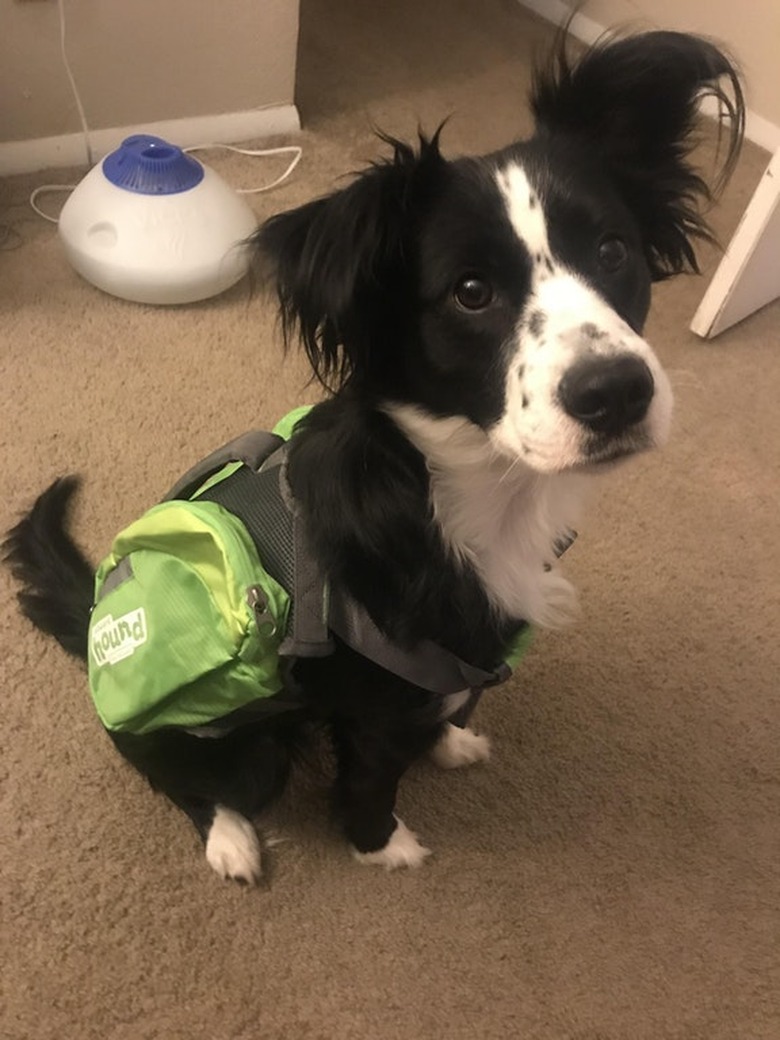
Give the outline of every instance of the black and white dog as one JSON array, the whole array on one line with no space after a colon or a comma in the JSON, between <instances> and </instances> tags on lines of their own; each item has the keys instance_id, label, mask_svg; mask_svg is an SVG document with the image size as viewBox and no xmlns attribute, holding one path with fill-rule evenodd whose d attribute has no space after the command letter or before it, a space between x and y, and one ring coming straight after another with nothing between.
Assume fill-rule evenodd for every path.
<instances>
[{"instance_id":1,"label":"black and white dog","mask_svg":"<svg viewBox=\"0 0 780 1040\"><path fill-rule=\"evenodd\" d=\"M273 273L287 340L301 339L315 374L332 394L313 410L293 438L287 475L325 573L348 591L393 642L406 648L430 639L482 668L493 668L519 624L556 625L572 610L574 592L556 568L556 544L575 524L582 489L606 464L664 444L673 406L669 381L642 333L654 281L697 267L691 239L710 235L697 206L710 192L687 160L701 94L713 94L731 123L723 179L736 161L745 114L737 73L712 43L686 34L654 32L602 42L571 62L561 45L531 91L536 134L491 155L447 160L440 152L438 134L415 147L387 138L393 157L377 162L343 190L272 218L258 231L253 245ZM297 730L311 718L329 727L337 762L336 797L347 837L361 863L418 866L429 852L394 814L397 786L409 764L429 751L446 768L488 757L487 739L449 721L466 706L472 693L434 696L339 644L332 656L296 661L294 672L300 710L240 727L215 740L173 728L142 736L112 735L120 751L197 824L211 866L222 876L253 882L261 872L261 846L252 820L285 783ZM27 617L77 655L85 656L94 571L64 530L73 481L55 483L8 537L7 556L24 589L19 596Z\"/></svg>"}]
</instances>

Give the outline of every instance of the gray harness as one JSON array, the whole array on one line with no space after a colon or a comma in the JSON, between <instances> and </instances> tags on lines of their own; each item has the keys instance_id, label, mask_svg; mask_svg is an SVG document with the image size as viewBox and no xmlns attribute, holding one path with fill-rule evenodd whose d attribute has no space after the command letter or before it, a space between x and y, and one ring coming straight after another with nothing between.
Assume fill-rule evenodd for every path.
<instances>
[{"instance_id":1,"label":"gray harness","mask_svg":"<svg viewBox=\"0 0 780 1040\"><path fill-rule=\"evenodd\" d=\"M288 658L325 656L334 652L333 634L361 655L411 683L436 694L445 695L484 688L507 680L512 670L502 661L491 672L473 665L432 641L425 640L408 649L391 642L376 626L366 611L343 589L332 587L312 552L304 521L287 481L288 441L267 431L252 431L221 447L186 473L170 490L165 500L194 498L216 502L241 520L255 543L264 568L291 596L291 609L286 632L279 648L280 656ZM230 474L199 491L205 482L229 463L244 463Z\"/></svg>"}]
</instances>

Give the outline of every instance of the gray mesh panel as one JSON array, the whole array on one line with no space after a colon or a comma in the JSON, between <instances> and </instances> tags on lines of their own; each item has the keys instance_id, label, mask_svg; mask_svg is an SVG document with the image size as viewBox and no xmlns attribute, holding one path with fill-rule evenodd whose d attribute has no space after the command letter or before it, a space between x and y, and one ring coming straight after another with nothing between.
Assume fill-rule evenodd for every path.
<instances>
[{"instance_id":1,"label":"gray mesh panel","mask_svg":"<svg viewBox=\"0 0 780 1040\"><path fill-rule=\"evenodd\" d=\"M245 525L256 546L264 568L291 596L291 604L285 641L279 649L283 654L318 655L331 651L324 606L325 592L323 579L315 563L310 557L298 520L286 506L281 484L284 479L284 467L274 463L258 473L244 466L200 495L199 499L213 501L237 516Z\"/></svg>"}]
</instances>

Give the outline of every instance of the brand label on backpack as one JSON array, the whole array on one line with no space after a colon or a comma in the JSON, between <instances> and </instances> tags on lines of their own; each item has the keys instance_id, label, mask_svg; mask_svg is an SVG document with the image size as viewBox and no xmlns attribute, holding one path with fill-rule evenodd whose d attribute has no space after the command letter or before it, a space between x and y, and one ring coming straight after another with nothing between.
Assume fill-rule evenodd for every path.
<instances>
[{"instance_id":1,"label":"brand label on backpack","mask_svg":"<svg viewBox=\"0 0 780 1040\"><path fill-rule=\"evenodd\" d=\"M148 637L145 608L139 608L115 619L110 613L94 625L91 632L91 644L93 657L97 665L114 664L133 654L137 648L146 642Z\"/></svg>"}]
</instances>

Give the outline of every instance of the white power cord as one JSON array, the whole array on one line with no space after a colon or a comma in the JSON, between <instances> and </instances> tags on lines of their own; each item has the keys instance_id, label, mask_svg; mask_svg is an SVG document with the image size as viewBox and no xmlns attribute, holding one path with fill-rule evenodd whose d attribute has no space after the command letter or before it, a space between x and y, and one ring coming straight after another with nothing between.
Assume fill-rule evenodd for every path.
<instances>
[{"instance_id":1,"label":"white power cord","mask_svg":"<svg viewBox=\"0 0 780 1040\"><path fill-rule=\"evenodd\" d=\"M49 184L40 186L33 191L30 196L29 201L31 208L40 216L46 220L55 224L59 222L57 217L51 216L40 209L36 202L38 196L44 193L68 191L75 189L76 185L63 185Z\"/></svg>"},{"instance_id":2,"label":"white power cord","mask_svg":"<svg viewBox=\"0 0 780 1040\"><path fill-rule=\"evenodd\" d=\"M293 155L292 160L282 174L269 184L253 188L235 189L238 194L254 194L268 191L279 185L290 176L300 161L303 153L301 146L286 146L264 149L247 149L225 144L206 144L187 147L181 150L187 153L203 150L223 149L247 156L260 157L288 154Z\"/></svg>"},{"instance_id":3,"label":"white power cord","mask_svg":"<svg viewBox=\"0 0 780 1040\"><path fill-rule=\"evenodd\" d=\"M222 149L253 157L263 157L288 154L293 157L283 173L270 183L253 188L235 189L238 194L256 194L269 191L284 182L292 173L300 161L303 153L301 146L286 146L264 149L246 149L231 145L214 143L186 147L181 150L187 153L196 151ZM90 141L88 125L82 101L68 60L66 46L66 24L64 0L58 0L58 7L60 26L60 45L62 58L79 114L84 139L87 162L91 168L95 163ZM40 186L33 191L29 200L32 209L41 217L52 223L58 223L58 218L45 213L37 204L38 196L45 193L75 190L76 185L66 185L48 184Z\"/></svg>"},{"instance_id":4,"label":"white power cord","mask_svg":"<svg viewBox=\"0 0 780 1040\"><path fill-rule=\"evenodd\" d=\"M85 113L78 89L69 62L66 45L66 28L65 5L64 0L58 0L58 8L60 28L60 47L62 60L76 104L81 124L84 139L87 163L90 167L95 164L89 138L89 132Z\"/></svg>"},{"instance_id":5,"label":"white power cord","mask_svg":"<svg viewBox=\"0 0 780 1040\"><path fill-rule=\"evenodd\" d=\"M57 0L60 34L60 48L63 65L68 78L79 116L84 140L86 160L90 167L94 164L94 160L90 142L88 126L84 109L67 54L66 39L66 29L65 0ZM36 203L37 198L40 194L58 191L69 191L74 189L77 185L56 185L52 184L41 186L33 191L29 200L32 209L40 216L50 222L58 223L57 218L50 216L40 209Z\"/></svg>"}]
</instances>

